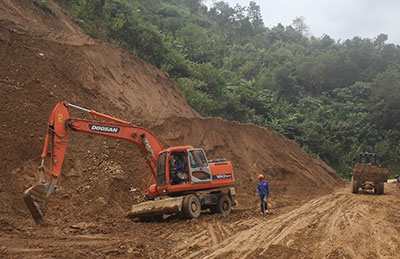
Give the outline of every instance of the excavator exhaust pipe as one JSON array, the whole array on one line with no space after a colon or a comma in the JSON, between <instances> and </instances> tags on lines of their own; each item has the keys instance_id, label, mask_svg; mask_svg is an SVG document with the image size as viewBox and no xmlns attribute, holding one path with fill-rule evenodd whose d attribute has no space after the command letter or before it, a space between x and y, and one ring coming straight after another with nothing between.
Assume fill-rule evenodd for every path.
<instances>
[{"instance_id":1,"label":"excavator exhaust pipe","mask_svg":"<svg viewBox=\"0 0 400 259\"><path fill-rule=\"evenodd\" d=\"M42 210L43 209L48 197L54 189L54 185L53 185L49 183L39 183L25 190L23 197L26 204L33 218L37 224L38 224L44 221L44 214Z\"/></svg>"}]
</instances>

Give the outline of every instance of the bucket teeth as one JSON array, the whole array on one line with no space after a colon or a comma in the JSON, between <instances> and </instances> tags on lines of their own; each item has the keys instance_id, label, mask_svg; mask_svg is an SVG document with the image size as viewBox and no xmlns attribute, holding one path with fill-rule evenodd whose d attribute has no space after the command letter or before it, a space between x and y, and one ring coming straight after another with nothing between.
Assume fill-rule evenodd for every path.
<instances>
[{"instance_id":1,"label":"bucket teeth","mask_svg":"<svg viewBox=\"0 0 400 259\"><path fill-rule=\"evenodd\" d=\"M40 223L44 221L44 214L41 209L44 205L46 201L47 197L45 186L41 184L32 187L28 189L24 192L24 200L32 216L36 223Z\"/></svg>"}]
</instances>

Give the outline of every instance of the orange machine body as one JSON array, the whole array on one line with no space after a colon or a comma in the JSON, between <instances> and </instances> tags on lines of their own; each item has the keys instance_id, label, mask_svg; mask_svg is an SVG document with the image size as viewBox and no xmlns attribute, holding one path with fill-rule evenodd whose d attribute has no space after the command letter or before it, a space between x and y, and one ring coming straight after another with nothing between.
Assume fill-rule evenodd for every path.
<instances>
[{"instance_id":1,"label":"orange machine body","mask_svg":"<svg viewBox=\"0 0 400 259\"><path fill-rule=\"evenodd\" d=\"M67 146L70 141L72 132L75 131L121 139L130 142L140 148L147 158L146 162L150 170L152 176L147 186L146 194L150 198L167 195L173 196L197 190L204 190L223 187L233 186L235 181L234 174L231 163L225 159L221 159L208 161L205 153L203 149L190 146L181 146L164 149L161 143L155 135L146 128L91 110L84 109L93 115L108 121L89 120L76 118L71 118L68 106L78 107L64 102L59 102L53 110L49 118L48 125L48 129L42 154L42 166L44 166L44 160L46 159L49 146L51 143L50 163L50 167L45 169L51 173L53 183L60 176ZM182 167L177 171L172 165L174 157L178 157L181 161Z\"/></svg>"}]
</instances>

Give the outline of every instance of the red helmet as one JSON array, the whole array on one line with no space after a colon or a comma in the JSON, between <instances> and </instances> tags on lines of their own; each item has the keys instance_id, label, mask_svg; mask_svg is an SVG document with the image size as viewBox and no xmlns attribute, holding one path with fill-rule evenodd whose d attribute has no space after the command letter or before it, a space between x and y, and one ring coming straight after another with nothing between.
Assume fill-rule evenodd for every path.
<instances>
[{"instance_id":1,"label":"red helmet","mask_svg":"<svg viewBox=\"0 0 400 259\"><path fill-rule=\"evenodd\" d=\"M263 174L259 174L258 177L258 179L263 179L264 177L264 175Z\"/></svg>"}]
</instances>

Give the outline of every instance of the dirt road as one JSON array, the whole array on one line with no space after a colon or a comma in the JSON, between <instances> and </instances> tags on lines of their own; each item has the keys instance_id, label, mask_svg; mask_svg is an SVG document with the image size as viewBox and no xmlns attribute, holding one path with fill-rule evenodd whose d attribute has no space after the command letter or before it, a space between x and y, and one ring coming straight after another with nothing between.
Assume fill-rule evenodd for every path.
<instances>
[{"instance_id":1,"label":"dirt road","mask_svg":"<svg viewBox=\"0 0 400 259\"><path fill-rule=\"evenodd\" d=\"M264 217L260 216L234 221L227 224L219 221L208 223L198 234L188 233L189 239L175 248L172 258L176 255L183 258L293 258L394 258L398 256L400 245L399 233L400 229L400 214L398 200L400 192L392 185L387 185L388 193L382 196L373 195L368 193L357 195L350 194L348 187L332 194L319 197L311 200L300 207L282 214L276 213ZM197 251L190 251L187 244L197 248Z\"/></svg>"},{"instance_id":2,"label":"dirt road","mask_svg":"<svg viewBox=\"0 0 400 259\"><path fill-rule=\"evenodd\" d=\"M236 208L232 214L226 216L204 214L200 218L186 221L171 217L159 222L136 222L123 218L105 219L101 222L81 222L73 225L48 222L41 226L28 225L22 226L3 225L8 222L1 222L3 231L0 237L1 248L0 253L1 258L86 258L90 257L103 258L397 258L400 247L400 214L398 202L400 197L400 189L393 184L386 184L386 194L379 196L368 193L358 194L351 194L349 188L341 189L334 193L317 197L298 207L271 209L268 215L258 215L256 198L249 197L252 202L244 206Z\"/></svg>"}]
</instances>

